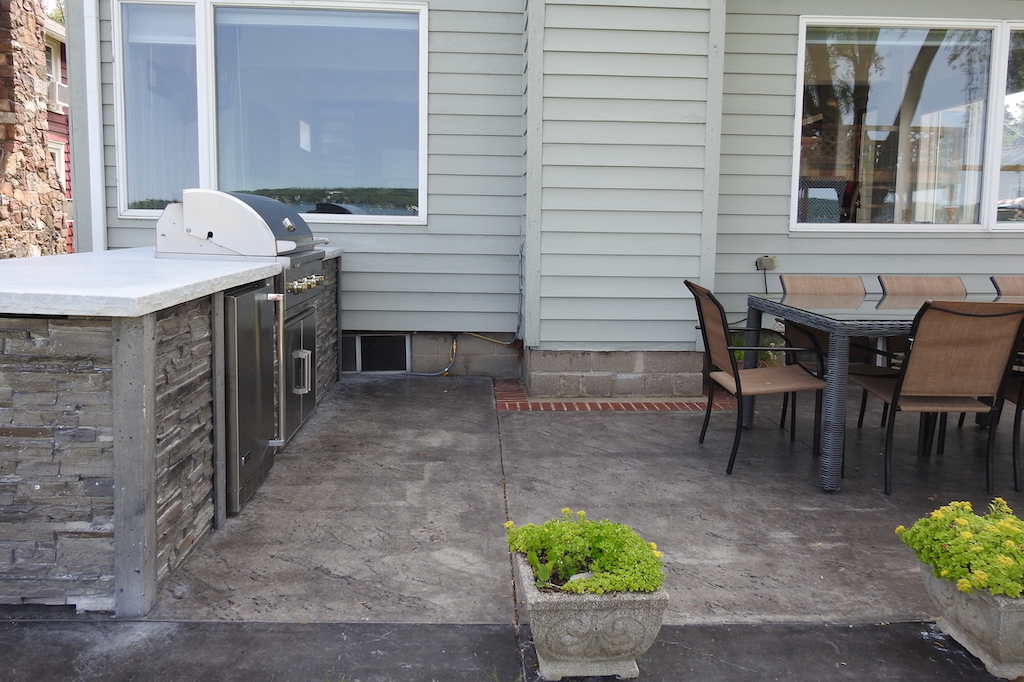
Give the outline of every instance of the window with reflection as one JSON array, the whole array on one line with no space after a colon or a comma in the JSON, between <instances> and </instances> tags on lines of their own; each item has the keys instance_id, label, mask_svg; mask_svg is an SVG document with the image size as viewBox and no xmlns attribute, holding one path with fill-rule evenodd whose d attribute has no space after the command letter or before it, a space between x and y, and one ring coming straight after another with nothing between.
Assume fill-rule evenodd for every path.
<instances>
[{"instance_id":1,"label":"window with reflection","mask_svg":"<svg viewBox=\"0 0 1024 682\"><path fill-rule=\"evenodd\" d=\"M1022 183L1022 171L1024 171L1024 31L1011 31L1010 38L1003 121L997 212L997 221L1024 222L1024 183Z\"/></svg>"},{"instance_id":2,"label":"window with reflection","mask_svg":"<svg viewBox=\"0 0 1024 682\"><path fill-rule=\"evenodd\" d=\"M993 34L991 29L808 26L806 30L797 187L797 223L973 224L981 222L987 110L989 105Z\"/></svg>"},{"instance_id":3,"label":"window with reflection","mask_svg":"<svg viewBox=\"0 0 1024 682\"><path fill-rule=\"evenodd\" d=\"M183 188L199 186L195 11L192 5L126 4L122 6L124 158L125 170L121 177L129 209L161 209L174 200L181 201Z\"/></svg>"},{"instance_id":4,"label":"window with reflection","mask_svg":"<svg viewBox=\"0 0 1024 682\"><path fill-rule=\"evenodd\" d=\"M197 0L193 3L126 2L121 4L123 209L161 209L201 182L216 189L259 194L283 201L301 212L330 214L341 221L414 222L420 218L425 196L424 127L425 116L423 51L426 3L408 3L408 10L393 3L353 2L343 6L297 7L286 1L245 5L230 1Z\"/></svg>"},{"instance_id":5,"label":"window with reflection","mask_svg":"<svg viewBox=\"0 0 1024 682\"><path fill-rule=\"evenodd\" d=\"M268 195L308 213L414 215L418 213L419 133L419 22L417 14L402 12L354 11L236 7L215 8L218 169L219 189Z\"/></svg>"}]
</instances>

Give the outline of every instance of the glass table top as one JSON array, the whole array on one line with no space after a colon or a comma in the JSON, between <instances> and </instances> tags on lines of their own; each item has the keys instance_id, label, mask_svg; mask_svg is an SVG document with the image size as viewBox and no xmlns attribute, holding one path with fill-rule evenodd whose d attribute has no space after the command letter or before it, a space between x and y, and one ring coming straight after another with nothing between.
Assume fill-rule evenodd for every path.
<instances>
[{"instance_id":1,"label":"glass table top","mask_svg":"<svg viewBox=\"0 0 1024 682\"><path fill-rule=\"evenodd\" d=\"M884 296L879 293L868 293L864 295L828 295L768 293L770 294L752 294L750 298L756 298L790 307L838 320L912 320L922 305L927 301L938 303L942 301L970 301L985 302L1024 303L1024 296L998 296L994 293L982 294L970 294L964 297L936 296Z\"/></svg>"}]
</instances>

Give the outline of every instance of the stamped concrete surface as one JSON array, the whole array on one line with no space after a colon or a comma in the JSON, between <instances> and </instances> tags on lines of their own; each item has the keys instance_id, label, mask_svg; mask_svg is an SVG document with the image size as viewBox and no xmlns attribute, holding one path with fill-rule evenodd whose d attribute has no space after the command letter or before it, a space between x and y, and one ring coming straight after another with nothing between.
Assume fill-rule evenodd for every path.
<instances>
[{"instance_id":1,"label":"stamped concrete surface","mask_svg":"<svg viewBox=\"0 0 1024 682\"><path fill-rule=\"evenodd\" d=\"M328 395L275 463L270 475L243 511L204 543L164 588L150 619L169 619L421 623L512 623L512 587L502 525L505 520L503 482L497 424L490 379L352 378Z\"/></svg>"},{"instance_id":2,"label":"stamped concrete surface","mask_svg":"<svg viewBox=\"0 0 1024 682\"><path fill-rule=\"evenodd\" d=\"M641 680L993 680L973 657L936 629L915 559L892 532L951 499L966 499L984 507L983 428L950 429L945 454L919 461L913 453L918 432L913 418L900 417L893 496L881 493L881 444L877 405L860 431L851 414L843 490L832 494L819 490L807 405L803 405L795 442L778 425L778 402L761 401L754 428L745 431L734 474L724 474L735 414L715 411L707 441L699 445L700 412L498 412L489 379L468 377L348 377L334 388L274 465L269 478L242 512L206 540L162 588L154 611L143 621L117 621L105 614L79 614L51 608L0 609L0 680L296 680L361 682L463 680L535 682L537 676L527 625L516 611L502 523L542 522L568 507L631 524L664 551L670 602L665 625L653 649L640 660ZM1024 496L1013 491L1009 467L1009 423L1000 427L997 493L1024 511Z\"/></svg>"}]
</instances>

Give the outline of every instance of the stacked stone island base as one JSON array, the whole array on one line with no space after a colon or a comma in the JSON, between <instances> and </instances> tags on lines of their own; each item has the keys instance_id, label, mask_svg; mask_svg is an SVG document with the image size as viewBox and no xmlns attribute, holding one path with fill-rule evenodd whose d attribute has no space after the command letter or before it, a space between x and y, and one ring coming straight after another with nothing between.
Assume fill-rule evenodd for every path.
<instances>
[{"instance_id":1,"label":"stacked stone island base","mask_svg":"<svg viewBox=\"0 0 1024 682\"><path fill-rule=\"evenodd\" d=\"M640 592L597 594L552 593L542 592L536 588L532 567L521 554L514 554L517 597L525 605L537 654L540 675L546 680L560 680L564 677L615 676L634 679L640 674L635 658L646 652L654 642L661 627L669 596L662 590L650 593Z\"/></svg>"}]
</instances>

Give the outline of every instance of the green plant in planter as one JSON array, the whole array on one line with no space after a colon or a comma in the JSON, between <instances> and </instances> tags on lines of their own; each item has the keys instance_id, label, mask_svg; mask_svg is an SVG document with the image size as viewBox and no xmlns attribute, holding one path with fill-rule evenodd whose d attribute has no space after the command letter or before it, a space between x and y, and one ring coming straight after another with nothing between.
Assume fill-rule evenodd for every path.
<instances>
[{"instance_id":1,"label":"green plant in planter","mask_svg":"<svg viewBox=\"0 0 1024 682\"><path fill-rule=\"evenodd\" d=\"M663 555L654 543L645 542L630 526L605 520L595 522L589 520L583 510L573 513L571 509L564 508L561 517L552 519L540 525L527 524L518 528L511 520L506 523L508 545L512 551L524 554L534 570L538 589L601 594L608 592L654 592L660 587L665 577L661 559Z\"/></svg>"},{"instance_id":2,"label":"green plant in planter","mask_svg":"<svg viewBox=\"0 0 1024 682\"><path fill-rule=\"evenodd\" d=\"M935 577L954 582L958 590L969 593L977 589L1014 598L1019 597L1024 589L1024 521L1015 516L1003 498L995 498L989 506L988 514L975 515L969 502L953 502L934 511L928 516L918 520L909 528L897 527L896 532L909 547L914 550L920 560L932 567Z\"/></svg>"}]
</instances>

